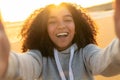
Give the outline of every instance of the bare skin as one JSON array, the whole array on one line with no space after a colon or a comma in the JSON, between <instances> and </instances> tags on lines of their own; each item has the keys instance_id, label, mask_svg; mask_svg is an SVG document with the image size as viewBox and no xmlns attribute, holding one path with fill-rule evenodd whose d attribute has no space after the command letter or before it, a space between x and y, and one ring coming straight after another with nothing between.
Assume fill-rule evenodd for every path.
<instances>
[{"instance_id":1,"label":"bare skin","mask_svg":"<svg viewBox=\"0 0 120 80\"><path fill-rule=\"evenodd\" d=\"M10 45L8 39L6 35L2 21L1 14L0 15L0 79L3 77L7 69L8 61L9 54L10 50Z\"/></svg>"},{"instance_id":2,"label":"bare skin","mask_svg":"<svg viewBox=\"0 0 120 80\"><path fill-rule=\"evenodd\" d=\"M120 0L116 0L115 3L115 11L114 15L115 27L116 33L118 38L120 39Z\"/></svg>"},{"instance_id":3,"label":"bare skin","mask_svg":"<svg viewBox=\"0 0 120 80\"><path fill-rule=\"evenodd\" d=\"M0 80L2 79L3 80L2 77L4 76L7 69L8 64L8 60L10 51L10 45L7 37L5 32L3 22L2 24L1 13L0 15ZM120 0L115 0L115 10L114 17L115 25L116 33L119 39L120 39Z\"/></svg>"}]
</instances>

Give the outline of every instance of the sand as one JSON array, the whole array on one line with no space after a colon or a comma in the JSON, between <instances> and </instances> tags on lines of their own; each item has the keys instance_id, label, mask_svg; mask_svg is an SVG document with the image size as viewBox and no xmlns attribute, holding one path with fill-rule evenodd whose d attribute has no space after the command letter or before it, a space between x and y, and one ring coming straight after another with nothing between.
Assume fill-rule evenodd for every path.
<instances>
[{"instance_id":1,"label":"sand","mask_svg":"<svg viewBox=\"0 0 120 80\"><path fill-rule=\"evenodd\" d=\"M113 14L110 15L109 13L112 13L110 12L109 11L107 16L106 14L107 12L102 12L104 13L99 13L100 15L103 14L103 16L99 17L96 18L96 16L94 19L99 27L98 28L98 33L97 40L98 44L101 48L105 48L106 46L110 44L111 41L115 38L116 38L114 27L114 25ZM99 80L120 80L120 75L119 75L112 77L104 77L99 75L94 77L96 78L94 79Z\"/></svg>"},{"instance_id":2,"label":"sand","mask_svg":"<svg viewBox=\"0 0 120 80\"><path fill-rule=\"evenodd\" d=\"M98 12L96 13L92 13L91 15L96 22L99 27L98 28L98 32L97 41L99 46L103 48L107 46L116 36L115 37L114 24L113 17L113 13L109 12ZM6 31L10 41L12 50L14 50L16 52L21 52L21 44L19 40L20 39L16 37L20 31L21 27L20 28L21 24L17 23L19 24L12 25L12 26L5 24L7 25L6 27ZM99 76L100 75L94 77L96 78L94 79L99 80L120 80L120 75L108 78L107 77Z\"/></svg>"}]
</instances>

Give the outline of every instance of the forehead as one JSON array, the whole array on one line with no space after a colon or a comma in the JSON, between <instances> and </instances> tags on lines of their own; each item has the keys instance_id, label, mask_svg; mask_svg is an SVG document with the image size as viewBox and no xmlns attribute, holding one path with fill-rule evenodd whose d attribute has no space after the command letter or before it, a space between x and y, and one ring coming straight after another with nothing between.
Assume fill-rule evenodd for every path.
<instances>
[{"instance_id":1,"label":"forehead","mask_svg":"<svg viewBox=\"0 0 120 80\"><path fill-rule=\"evenodd\" d=\"M49 15L52 16L56 16L67 15L71 15L70 11L65 7L53 7L55 8L51 8L50 13Z\"/></svg>"}]
</instances>

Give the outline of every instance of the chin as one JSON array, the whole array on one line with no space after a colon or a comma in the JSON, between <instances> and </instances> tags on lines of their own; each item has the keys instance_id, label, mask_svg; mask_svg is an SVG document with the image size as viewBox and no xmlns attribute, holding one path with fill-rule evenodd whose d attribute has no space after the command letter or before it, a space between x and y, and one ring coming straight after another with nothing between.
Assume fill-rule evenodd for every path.
<instances>
[{"instance_id":1,"label":"chin","mask_svg":"<svg viewBox=\"0 0 120 80\"><path fill-rule=\"evenodd\" d=\"M69 48L70 45L68 45L64 46L57 47L55 48L59 51L62 51L68 48Z\"/></svg>"}]
</instances>

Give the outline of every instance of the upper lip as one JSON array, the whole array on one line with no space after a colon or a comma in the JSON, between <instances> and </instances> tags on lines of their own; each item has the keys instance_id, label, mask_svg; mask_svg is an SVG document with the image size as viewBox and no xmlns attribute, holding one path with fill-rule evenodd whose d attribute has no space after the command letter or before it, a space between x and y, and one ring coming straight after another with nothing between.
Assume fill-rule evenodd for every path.
<instances>
[{"instance_id":1,"label":"upper lip","mask_svg":"<svg viewBox=\"0 0 120 80\"><path fill-rule=\"evenodd\" d=\"M62 36L66 36L70 33L66 32L61 32L56 34L57 37Z\"/></svg>"}]
</instances>

